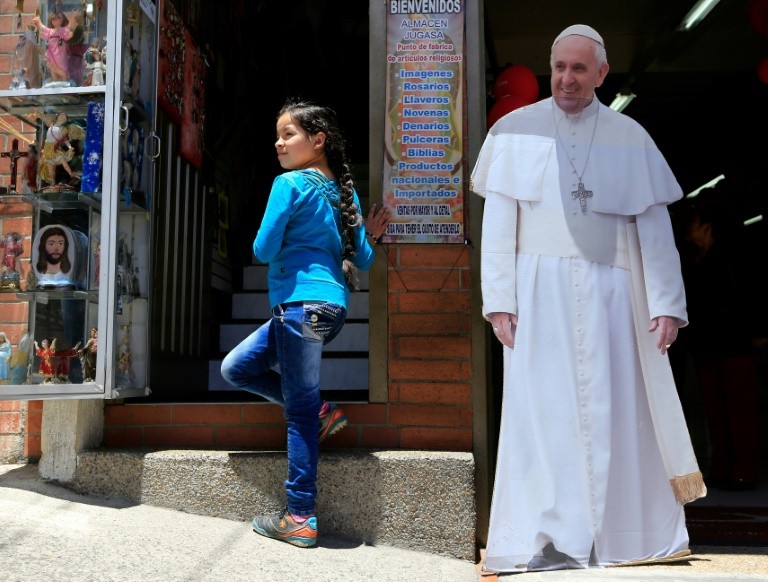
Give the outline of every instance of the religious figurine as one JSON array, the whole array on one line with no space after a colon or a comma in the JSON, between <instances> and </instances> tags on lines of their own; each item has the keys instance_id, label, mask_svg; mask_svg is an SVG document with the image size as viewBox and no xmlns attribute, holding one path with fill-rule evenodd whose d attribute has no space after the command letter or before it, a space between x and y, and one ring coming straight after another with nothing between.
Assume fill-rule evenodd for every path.
<instances>
[{"instance_id":1,"label":"religious figurine","mask_svg":"<svg viewBox=\"0 0 768 582\"><path fill-rule=\"evenodd\" d=\"M9 382L10 374L10 361L12 350L12 346L5 332L0 331L0 384L6 384Z\"/></svg>"},{"instance_id":2,"label":"religious figurine","mask_svg":"<svg viewBox=\"0 0 768 582\"><path fill-rule=\"evenodd\" d=\"M70 86L68 54L66 41L72 39L73 33L69 26L71 21L63 12L55 10L50 13L47 26L43 25L39 16L35 16L32 21L32 25L36 28L42 38L47 41L45 55L45 60L51 79L45 83L43 87L65 87Z\"/></svg>"},{"instance_id":3,"label":"religious figurine","mask_svg":"<svg viewBox=\"0 0 768 582\"><path fill-rule=\"evenodd\" d=\"M13 231L5 234L0 242L0 246L3 250L2 267L0 274L0 291L7 292L21 291L21 262L20 257L23 253L23 236L17 232Z\"/></svg>"},{"instance_id":4,"label":"religious figurine","mask_svg":"<svg viewBox=\"0 0 768 582\"><path fill-rule=\"evenodd\" d=\"M75 86L80 86L84 84L85 62L83 58L89 46L86 40L84 21L84 13L81 11L73 13L72 19L75 23L71 38L66 42L67 62L67 67L70 83Z\"/></svg>"},{"instance_id":5,"label":"religious figurine","mask_svg":"<svg viewBox=\"0 0 768 582\"><path fill-rule=\"evenodd\" d=\"M132 54L134 49L130 40L126 39L123 49L121 77L123 86L123 91L126 93L130 93L130 88L131 70L133 63L133 59Z\"/></svg>"},{"instance_id":6,"label":"religious figurine","mask_svg":"<svg viewBox=\"0 0 768 582\"><path fill-rule=\"evenodd\" d=\"M75 156L76 149L71 141L76 140L82 140L85 136L85 129L74 122L70 122L67 113L59 112L54 119L50 121L50 115L38 115L48 124L39 167L40 179L50 185L45 189L53 189L57 191L68 190L75 190L80 183L80 176L73 169L70 164ZM63 168L68 176L68 182L61 182L57 180L57 167Z\"/></svg>"},{"instance_id":7,"label":"religious figurine","mask_svg":"<svg viewBox=\"0 0 768 582\"><path fill-rule=\"evenodd\" d=\"M131 325L123 325L123 331L122 340L118 347L118 370L115 383L117 387L126 388L133 387L135 382L134 374L132 366L132 360L130 342L130 337Z\"/></svg>"},{"instance_id":8,"label":"religious figurine","mask_svg":"<svg viewBox=\"0 0 768 582\"><path fill-rule=\"evenodd\" d=\"M29 157L30 153L29 151L25 152L20 151L19 146L19 138L13 137L11 144L11 150L6 152L0 152L0 157L9 158L10 176L9 185L7 189L9 194L17 194L17 185L18 163L19 159Z\"/></svg>"},{"instance_id":9,"label":"religious figurine","mask_svg":"<svg viewBox=\"0 0 768 582\"><path fill-rule=\"evenodd\" d=\"M39 152L36 144L29 144L27 155L24 159L24 165L22 169L22 177L21 192L24 194L30 194L39 191L38 182L38 170Z\"/></svg>"},{"instance_id":10,"label":"religious figurine","mask_svg":"<svg viewBox=\"0 0 768 582\"><path fill-rule=\"evenodd\" d=\"M26 68L17 68L11 70L11 81L8 88L10 90L24 89L28 89L29 85L28 81L26 77Z\"/></svg>"},{"instance_id":11,"label":"religious figurine","mask_svg":"<svg viewBox=\"0 0 768 582\"><path fill-rule=\"evenodd\" d=\"M81 344L79 341L73 348L59 350L55 350L53 354L56 359L55 382L69 383L70 363L70 358L78 356L78 351Z\"/></svg>"},{"instance_id":12,"label":"religious figurine","mask_svg":"<svg viewBox=\"0 0 768 582\"><path fill-rule=\"evenodd\" d=\"M99 51L95 51L92 56L94 60L86 66L87 73L86 78L86 85L95 86L100 86L105 84L105 78L106 66Z\"/></svg>"},{"instance_id":13,"label":"religious figurine","mask_svg":"<svg viewBox=\"0 0 768 582\"><path fill-rule=\"evenodd\" d=\"M132 49L131 54L131 65L128 83L130 95L135 99L139 98L141 67L138 49Z\"/></svg>"},{"instance_id":14,"label":"religious figurine","mask_svg":"<svg viewBox=\"0 0 768 582\"><path fill-rule=\"evenodd\" d=\"M77 287L76 281L77 271L76 264L79 259L77 255L78 249L73 231L64 225L55 224L44 227L37 232L32 245L31 270L35 272L37 282L36 287L44 289L72 289Z\"/></svg>"},{"instance_id":15,"label":"religious figurine","mask_svg":"<svg viewBox=\"0 0 768 582\"><path fill-rule=\"evenodd\" d=\"M78 352L80 358L84 381L94 381L95 379L97 351L98 345L98 329L95 327L90 330L90 337L86 343Z\"/></svg>"},{"instance_id":16,"label":"religious figurine","mask_svg":"<svg viewBox=\"0 0 768 582\"><path fill-rule=\"evenodd\" d=\"M101 248L100 241L96 240L94 244L93 251L93 281L91 287L92 289L97 290L99 289L100 281L100 262Z\"/></svg>"},{"instance_id":17,"label":"religious figurine","mask_svg":"<svg viewBox=\"0 0 768 582\"><path fill-rule=\"evenodd\" d=\"M43 383L53 383L56 374L54 357L56 348L56 337L49 343L48 338L43 338L40 345L35 339L34 343L35 353L40 359L39 373L43 376Z\"/></svg>"},{"instance_id":18,"label":"religious figurine","mask_svg":"<svg viewBox=\"0 0 768 582\"><path fill-rule=\"evenodd\" d=\"M29 375L30 357L30 353L32 346L32 341L27 331L25 331L18 343L16 351L12 353L10 360L10 383L16 385L21 385L27 383Z\"/></svg>"},{"instance_id":19,"label":"religious figurine","mask_svg":"<svg viewBox=\"0 0 768 582\"><path fill-rule=\"evenodd\" d=\"M100 41L97 37L92 39L89 47L85 53L84 58L86 66L93 63L94 59L95 53L99 53L100 58L102 55L102 50L100 47Z\"/></svg>"},{"instance_id":20,"label":"religious figurine","mask_svg":"<svg viewBox=\"0 0 768 582\"><path fill-rule=\"evenodd\" d=\"M122 161L121 186L121 192L127 204L129 204L129 199L134 191L140 190L142 176L144 137L143 129L137 124L129 122L127 129L120 135L120 153Z\"/></svg>"},{"instance_id":21,"label":"religious figurine","mask_svg":"<svg viewBox=\"0 0 768 582\"><path fill-rule=\"evenodd\" d=\"M84 56L86 75L84 84L88 86L97 86L105 84L105 72L106 68L105 61L105 49L100 48L100 39L94 38Z\"/></svg>"},{"instance_id":22,"label":"religious figurine","mask_svg":"<svg viewBox=\"0 0 768 582\"><path fill-rule=\"evenodd\" d=\"M38 88L42 85L39 54L35 39L35 30L32 25L28 25L24 33L19 36L19 40L15 48L13 59L13 71L18 73L18 79L14 73L11 84L10 89L25 88Z\"/></svg>"}]
</instances>

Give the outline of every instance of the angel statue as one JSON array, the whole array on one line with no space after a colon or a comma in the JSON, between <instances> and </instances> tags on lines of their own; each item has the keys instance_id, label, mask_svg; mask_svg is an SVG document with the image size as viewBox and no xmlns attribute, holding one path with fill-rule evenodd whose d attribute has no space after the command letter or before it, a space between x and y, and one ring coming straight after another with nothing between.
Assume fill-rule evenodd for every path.
<instances>
[{"instance_id":1,"label":"angel statue","mask_svg":"<svg viewBox=\"0 0 768 582\"><path fill-rule=\"evenodd\" d=\"M73 142L78 142L83 140L85 136L85 128L76 122L70 121L67 114L62 111L57 114L36 113L32 114L47 125L46 134L39 164L39 175L42 181L49 185L41 191L74 191L79 189L81 179L80 162L78 154L78 149ZM63 174L59 169L63 169Z\"/></svg>"}]
</instances>

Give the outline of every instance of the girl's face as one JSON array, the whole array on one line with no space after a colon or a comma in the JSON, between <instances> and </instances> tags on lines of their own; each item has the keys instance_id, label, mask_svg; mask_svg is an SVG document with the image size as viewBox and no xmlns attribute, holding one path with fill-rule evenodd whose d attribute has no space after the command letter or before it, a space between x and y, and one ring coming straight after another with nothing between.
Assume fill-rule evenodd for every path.
<instances>
[{"instance_id":1,"label":"girl's face","mask_svg":"<svg viewBox=\"0 0 768 582\"><path fill-rule=\"evenodd\" d=\"M293 121L289 114L285 113L278 118L277 125L277 139L275 143L279 162L282 168L289 170L305 169L311 167L324 158L325 134L321 132L313 136L309 135Z\"/></svg>"}]
</instances>

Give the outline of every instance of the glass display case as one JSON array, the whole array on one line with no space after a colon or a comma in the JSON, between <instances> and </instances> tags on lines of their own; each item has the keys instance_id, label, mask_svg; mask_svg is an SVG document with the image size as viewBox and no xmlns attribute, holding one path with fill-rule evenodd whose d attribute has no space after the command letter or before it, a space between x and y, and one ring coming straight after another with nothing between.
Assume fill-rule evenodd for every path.
<instances>
[{"instance_id":1,"label":"glass display case","mask_svg":"<svg viewBox=\"0 0 768 582\"><path fill-rule=\"evenodd\" d=\"M113 398L149 393L149 292L153 167L160 146L154 132L154 106L156 90L157 32L156 4L151 0L19 0L0 4L3 44L9 48L6 71L0 66L0 251L4 257L0 274L0 399Z\"/></svg>"}]
</instances>

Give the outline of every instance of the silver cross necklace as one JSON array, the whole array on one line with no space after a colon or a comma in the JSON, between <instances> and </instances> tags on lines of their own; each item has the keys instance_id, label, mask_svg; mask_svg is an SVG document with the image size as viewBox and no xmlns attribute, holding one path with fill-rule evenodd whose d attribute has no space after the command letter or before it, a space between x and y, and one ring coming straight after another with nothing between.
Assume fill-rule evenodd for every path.
<instances>
[{"instance_id":1,"label":"silver cross necklace","mask_svg":"<svg viewBox=\"0 0 768 582\"><path fill-rule=\"evenodd\" d=\"M577 170L563 142L559 132L557 117L555 113L555 101L553 98L552 103L552 107L556 133L558 141L567 159L578 179L578 184L577 189L571 192L572 199L578 199L580 204L581 213L586 215L587 209L587 198L593 197L593 192L585 188L583 181L583 176L586 170L591 152L592 146L594 142L598 120L600 104L598 100L593 131L583 169L580 174Z\"/></svg>"}]
</instances>

